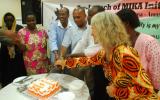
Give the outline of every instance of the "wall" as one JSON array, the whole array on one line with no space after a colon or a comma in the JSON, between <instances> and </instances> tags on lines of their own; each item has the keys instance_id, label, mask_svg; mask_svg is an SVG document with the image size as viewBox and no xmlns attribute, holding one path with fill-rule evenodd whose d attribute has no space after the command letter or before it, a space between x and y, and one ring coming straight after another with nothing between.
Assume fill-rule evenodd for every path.
<instances>
[{"instance_id":1,"label":"wall","mask_svg":"<svg viewBox=\"0 0 160 100\"><path fill-rule=\"evenodd\" d=\"M1 21L2 23L2 18L5 13L8 12L12 12L15 16L18 24L21 24L21 0L0 0L0 26L2 25Z\"/></svg>"}]
</instances>

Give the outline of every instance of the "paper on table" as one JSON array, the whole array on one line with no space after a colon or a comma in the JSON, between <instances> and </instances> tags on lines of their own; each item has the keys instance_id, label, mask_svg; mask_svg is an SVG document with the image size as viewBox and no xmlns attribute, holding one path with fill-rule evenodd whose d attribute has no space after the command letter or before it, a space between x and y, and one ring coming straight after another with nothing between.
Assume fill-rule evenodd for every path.
<instances>
[{"instance_id":1,"label":"paper on table","mask_svg":"<svg viewBox=\"0 0 160 100\"><path fill-rule=\"evenodd\" d=\"M75 94L71 92L62 92L57 95L58 100L74 100L75 98Z\"/></svg>"}]
</instances>

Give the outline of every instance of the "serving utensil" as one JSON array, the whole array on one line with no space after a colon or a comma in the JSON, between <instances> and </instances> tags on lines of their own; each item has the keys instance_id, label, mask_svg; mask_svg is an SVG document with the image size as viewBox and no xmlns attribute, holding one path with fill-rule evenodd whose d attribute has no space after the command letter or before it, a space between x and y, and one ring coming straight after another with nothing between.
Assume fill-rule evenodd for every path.
<instances>
[{"instance_id":1,"label":"serving utensil","mask_svg":"<svg viewBox=\"0 0 160 100\"><path fill-rule=\"evenodd\" d=\"M33 78L29 76L27 76L25 77L24 78L20 80L15 82L16 83L22 84L26 82L27 81L31 80Z\"/></svg>"},{"instance_id":2,"label":"serving utensil","mask_svg":"<svg viewBox=\"0 0 160 100\"><path fill-rule=\"evenodd\" d=\"M50 68L50 71L46 74L45 78L49 76L51 73L60 72L61 70L57 67L59 66L52 65L48 65L48 68Z\"/></svg>"}]
</instances>

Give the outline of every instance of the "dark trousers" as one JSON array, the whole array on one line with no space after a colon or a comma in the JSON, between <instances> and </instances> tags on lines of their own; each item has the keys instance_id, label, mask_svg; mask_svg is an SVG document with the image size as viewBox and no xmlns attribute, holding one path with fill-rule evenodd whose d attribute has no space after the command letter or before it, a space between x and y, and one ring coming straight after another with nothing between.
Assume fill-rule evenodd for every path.
<instances>
[{"instance_id":1,"label":"dark trousers","mask_svg":"<svg viewBox=\"0 0 160 100\"><path fill-rule=\"evenodd\" d=\"M105 77L103 69L103 67L99 65L100 66L95 66L93 69L95 83L94 88L94 97L92 97L92 100L115 100L113 98L109 97L108 93L107 95L106 87L109 83L109 82Z\"/></svg>"}]
</instances>

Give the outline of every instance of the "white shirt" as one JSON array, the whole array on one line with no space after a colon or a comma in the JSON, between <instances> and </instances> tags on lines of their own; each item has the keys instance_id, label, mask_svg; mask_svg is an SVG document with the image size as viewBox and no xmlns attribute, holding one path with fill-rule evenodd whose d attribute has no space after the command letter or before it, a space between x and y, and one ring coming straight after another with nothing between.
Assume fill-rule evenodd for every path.
<instances>
[{"instance_id":1,"label":"white shirt","mask_svg":"<svg viewBox=\"0 0 160 100\"><path fill-rule=\"evenodd\" d=\"M75 27L77 28L71 28L67 30L62 43L63 46L69 48L67 47L71 46L71 53L73 51L79 40L81 40L81 39L83 35L86 31L87 30L87 26L82 29L82 28Z\"/></svg>"},{"instance_id":2,"label":"white shirt","mask_svg":"<svg viewBox=\"0 0 160 100\"><path fill-rule=\"evenodd\" d=\"M93 44L95 45L91 45L87 47L84 51L85 56L91 57L97 54L100 49L101 51L102 47L100 44Z\"/></svg>"},{"instance_id":3,"label":"white shirt","mask_svg":"<svg viewBox=\"0 0 160 100\"><path fill-rule=\"evenodd\" d=\"M49 46L51 50L52 51L56 50L60 50L63 39L65 34L69 28L73 27L70 21L68 21L68 24L66 28L64 28L59 20L58 21L52 24L51 29L49 33Z\"/></svg>"},{"instance_id":4,"label":"white shirt","mask_svg":"<svg viewBox=\"0 0 160 100\"><path fill-rule=\"evenodd\" d=\"M78 42L76 46L72 52L72 54L81 53L83 53L87 56L93 56L102 48L99 44L95 44L94 41L93 36L91 34L92 30L91 32L91 27L89 26L86 32L85 33L84 35L83 33L82 39Z\"/></svg>"},{"instance_id":5,"label":"white shirt","mask_svg":"<svg viewBox=\"0 0 160 100\"><path fill-rule=\"evenodd\" d=\"M83 35L81 39L77 44L73 51L72 50L72 54L80 53L84 52L84 48L85 49L90 45L94 45L94 41L92 36L91 35L91 28L89 25L88 28L86 31Z\"/></svg>"}]
</instances>

